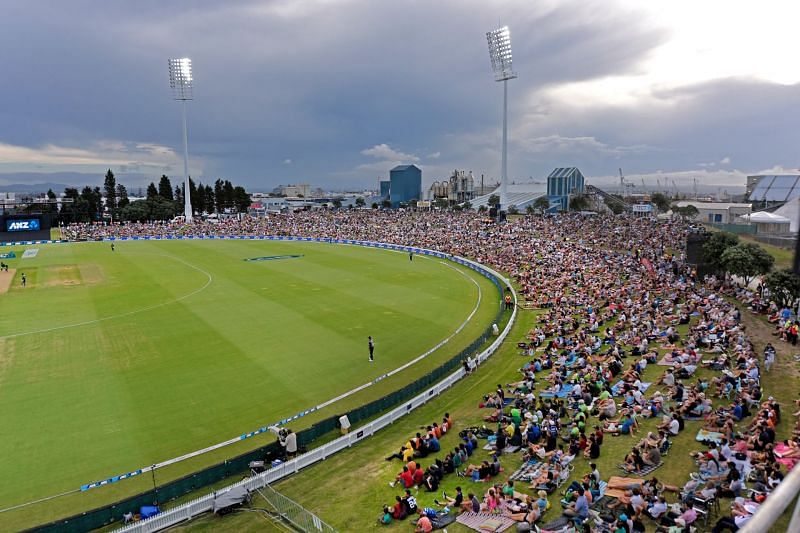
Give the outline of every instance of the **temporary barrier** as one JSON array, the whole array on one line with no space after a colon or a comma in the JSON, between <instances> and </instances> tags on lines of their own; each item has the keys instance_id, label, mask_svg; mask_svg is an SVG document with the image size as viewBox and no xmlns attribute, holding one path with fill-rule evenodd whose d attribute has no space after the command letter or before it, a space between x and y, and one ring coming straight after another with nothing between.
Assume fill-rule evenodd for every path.
<instances>
[{"instance_id":1,"label":"temporary barrier","mask_svg":"<svg viewBox=\"0 0 800 533\"><path fill-rule=\"evenodd\" d=\"M301 531L308 532L319 531L317 532L336 533L335 529L323 521L316 515L303 507L286 496L275 490L270 485L265 485L263 489L256 489L266 502L270 512L276 515L281 519L287 521Z\"/></svg>"},{"instance_id":2,"label":"temporary barrier","mask_svg":"<svg viewBox=\"0 0 800 533\"><path fill-rule=\"evenodd\" d=\"M488 348L481 353L477 353L487 340L493 337L491 325L466 348L437 368L400 389L346 413L352 425L368 419L391 408L396 408L361 428L353 429L342 437L243 482L252 490L278 480L357 442L398 419L440 393L465 375L462 364L468 356L475 356L478 365L491 355L503 342L515 320L517 309L515 305L506 327ZM99 528L121 519L125 513L138 510L140 506L170 501L237 474L248 471L249 462L278 457L281 451L276 442L187 476L172 481L149 491L98 509L60 520L37 528L41 531L85 530ZM432 250L365 241L339 240L265 236L258 239L277 240L312 241L392 249L445 258L474 270L493 281L501 296L498 300L499 309L493 323L501 323L504 313L501 304L502 294L511 284L494 270L464 258L452 256ZM156 531L210 509L212 494L169 511L175 521L164 524L165 512L122 529L126 531ZM305 447L337 428L340 414L325 419L298 433L298 445ZM283 423L303 416L315 408L281 421ZM117 481L120 476L96 483L97 486ZM132 237L119 240L158 240L161 238L142 238ZM223 239L242 239L247 237L236 236ZM515 303L517 295L511 288Z\"/></svg>"}]
</instances>

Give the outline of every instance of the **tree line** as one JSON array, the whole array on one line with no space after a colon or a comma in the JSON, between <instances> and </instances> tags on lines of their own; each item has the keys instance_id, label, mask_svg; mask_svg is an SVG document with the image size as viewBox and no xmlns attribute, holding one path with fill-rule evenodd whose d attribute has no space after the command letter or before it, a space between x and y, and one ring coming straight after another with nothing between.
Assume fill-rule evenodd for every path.
<instances>
[{"instance_id":1,"label":"tree line","mask_svg":"<svg viewBox=\"0 0 800 533\"><path fill-rule=\"evenodd\" d=\"M738 236L725 232L713 232L704 244L702 253L705 263L718 275L730 274L742 278L746 286L756 277L763 275L763 286L769 289L772 299L782 306L793 306L800 296L800 278L790 268L777 270L773 270L774 257L760 246L753 243L740 242Z\"/></svg>"},{"instance_id":2,"label":"tree line","mask_svg":"<svg viewBox=\"0 0 800 533\"><path fill-rule=\"evenodd\" d=\"M138 221L167 220L184 213L184 187L182 183L173 187L168 176L162 175L157 186L153 181L146 187L146 198L130 201L126 185L117 182L113 172L109 169L105 176L103 188L86 186L81 189L70 187L65 188L63 198L71 201L62 203L60 211L56 212L55 204L48 206L50 213L58 214L59 220L64 223L100 221L107 217L113 220ZM195 183L190 177L189 184L189 193L194 214L213 213L237 213L246 212L252 202L250 196L242 186L235 186L228 180L218 179L212 184ZM56 195L51 189L47 193L48 199L55 200Z\"/></svg>"}]
</instances>

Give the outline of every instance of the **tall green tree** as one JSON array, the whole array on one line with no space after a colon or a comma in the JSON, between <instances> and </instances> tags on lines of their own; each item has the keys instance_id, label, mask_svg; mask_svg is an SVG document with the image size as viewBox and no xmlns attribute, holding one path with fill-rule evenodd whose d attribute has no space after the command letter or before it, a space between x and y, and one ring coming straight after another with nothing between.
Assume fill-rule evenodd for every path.
<instances>
[{"instance_id":1,"label":"tall green tree","mask_svg":"<svg viewBox=\"0 0 800 533\"><path fill-rule=\"evenodd\" d=\"M201 214L207 211L205 200L205 186L200 182L199 182L196 189L195 195L193 196L192 205L194 211Z\"/></svg>"},{"instance_id":2,"label":"tall green tree","mask_svg":"<svg viewBox=\"0 0 800 533\"><path fill-rule=\"evenodd\" d=\"M125 207L130 204L130 202L127 191L126 187L122 183L118 183L116 187L117 205L118 209L121 209Z\"/></svg>"},{"instance_id":3,"label":"tall green tree","mask_svg":"<svg viewBox=\"0 0 800 533\"><path fill-rule=\"evenodd\" d=\"M252 202L250 196L242 186L236 186L233 193L234 197L234 206L237 212L242 213L246 213L248 210Z\"/></svg>"},{"instance_id":4,"label":"tall green tree","mask_svg":"<svg viewBox=\"0 0 800 533\"><path fill-rule=\"evenodd\" d=\"M146 198L149 199L156 198L154 197L159 196L158 190L153 182L152 182L148 185L146 193Z\"/></svg>"},{"instance_id":5,"label":"tall green tree","mask_svg":"<svg viewBox=\"0 0 800 533\"><path fill-rule=\"evenodd\" d=\"M680 207L676 204L672 204L671 208L674 214L676 214L685 220L689 219L693 219L698 216L699 212L697 208L693 205L688 205L684 207Z\"/></svg>"},{"instance_id":6,"label":"tall green tree","mask_svg":"<svg viewBox=\"0 0 800 533\"><path fill-rule=\"evenodd\" d=\"M656 192L651 197L651 204L655 205L660 212L665 212L669 211L670 207L670 202L668 198L662 193Z\"/></svg>"},{"instance_id":7,"label":"tall green tree","mask_svg":"<svg viewBox=\"0 0 800 533\"><path fill-rule=\"evenodd\" d=\"M82 198L77 188L66 187L64 191L63 199L67 201L62 203L62 207L60 215L62 221L67 223L78 222L85 222L89 221L88 208L88 204L84 198Z\"/></svg>"},{"instance_id":8,"label":"tall green tree","mask_svg":"<svg viewBox=\"0 0 800 533\"><path fill-rule=\"evenodd\" d=\"M189 198L192 205L192 212L198 211L195 206L198 201L198 195L197 188L193 180L189 177L189 187L190 189L189 194Z\"/></svg>"},{"instance_id":9,"label":"tall green tree","mask_svg":"<svg viewBox=\"0 0 800 533\"><path fill-rule=\"evenodd\" d=\"M100 219L102 212L102 195L99 187L92 188L87 186L81 190L80 198L85 202L86 208L86 213L90 221L96 221Z\"/></svg>"},{"instance_id":10,"label":"tall green tree","mask_svg":"<svg viewBox=\"0 0 800 533\"><path fill-rule=\"evenodd\" d=\"M216 208L215 200L214 191L210 185L206 185L204 188L204 195L205 199L204 202L207 212L211 213L215 212Z\"/></svg>"},{"instance_id":11,"label":"tall green tree","mask_svg":"<svg viewBox=\"0 0 800 533\"><path fill-rule=\"evenodd\" d=\"M725 272L725 265L721 258L723 254L727 249L739 244L739 238L734 234L726 232L713 232L703 245L702 252L704 262L708 264L716 273L721 274Z\"/></svg>"},{"instance_id":12,"label":"tall green tree","mask_svg":"<svg viewBox=\"0 0 800 533\"><path fill-rule=\"evenodd\" d=\"M569 201L569 209L575 211L583 211L589 208L589 201L586 195L579 194L571 197Z\"/></svg>"},{"instance_id":13,"label":"tall green tree","mask_svg":"<svg viewBox=\"0 0 800 533\"><path fill-rule=\"evenodd\" d=\"M545 196L541 196L535 200L533 204L533 209L541 213L546 212L550 207L550 203L549 199Z\"/></svg>"},{"instance_id":14,"label":"tall green tree","mask_svg":"<svg viewBox=\"0 0 800 533\"><path fill-rule=\"evenodd\" d=\"M800 277L790 268L768 272L763 281L765 285L769 290L772 298L778 302L781 306L788 307L794 307L795 302L800 298Z\"/></svg>"},{"instance_id":15,"label":"tall green tree","mask_svg":"<svg viewBox=\"0 0 800 533\"><path fill-rule=\"evenodd\" d=\"M165 199L169 201L174 201L174 198L172 186L170 180L166 175L162 175L159 182L158 187L158 195Z\"/></svg>"},{"instance_id":16,"label":"tall green tree","mask_svg":"<svg viewBox=\"0 0 800 533\"><path fill-rule=\"evenodd\" d=\"M130 221L145 222L150 220L150 215L149 200L137 200L130 203L120 209L120 217L125 220Z\"/></svg>"},{"instance_id":17,"label":"tall green tree","mask_svg":"<svg viewBox=\"0 0 800 533\"><path fill-rule=\"evenodd\" d=\"M491 206L496 206L500 204L500 199L499 195L495 194L493 194L489 196L487 203Z\"/></svg>"},{"instance_id":18,"label":"tall green tree","mask_svg":"<svg viewBox=\"0 0 800 533\"><path fill-rule=\"evenodd\" d=\"M363 207L367 204L366 203L364 198L359 196L360 197L357 197L355 201L355 205L358 207Z\"/></svg>"},{"instance_id":19,"label":"tall green tree","mask_svg":"<svg viewBox=\"0 0 800 533\"><path fill-rule=\"evenodd\" d=\"M229 180L225 180L223 186L223 204L226 209L230 209L234 208L235 199L234 188L232 184Z\"/></svg>"},{"instance_id":20,"label":"tall green tree","mask_svg":"<svg viewBox=\"0 0 800 533\"><path fill-rule=\"evenodd\" d=\"M755 276L766 274L771 268L774 263L774 258L758 245L747 243L741 243L726 249L722 254L721 259L727 272L740 277L744 279L746 286L750 283Z\"/></svg>"},{"instance_id":21,"label":"tall green tree","mask_svg":"<svg viewBox=\"0 0 800 533\"><path fill-rule=\"evenodd\" d=\"M118 204L116 186L116 179L111 169L108 169L104 179L105 205L106 210L113 218L116 214L117 206Z\"/></svg>"},{"instance_id":22,"label":"tall green tree","mask_svg":"<svg viewBox=\"0 0 800 533\"><path fill-rule=\"evenodd\" d=\"M221 179L217 179L214 184L214 188L215 206L217 213L222 213L225 207L224 203L223 182Z\"/></svg>"}]
</instances>

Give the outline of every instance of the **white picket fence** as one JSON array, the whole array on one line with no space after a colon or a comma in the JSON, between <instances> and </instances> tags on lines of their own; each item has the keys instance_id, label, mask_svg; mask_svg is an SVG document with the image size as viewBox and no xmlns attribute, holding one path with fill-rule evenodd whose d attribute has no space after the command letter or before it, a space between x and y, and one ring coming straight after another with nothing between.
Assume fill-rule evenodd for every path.
<instances>
[{"instance_id":1,"label":"white picket fence","mask_svg":"<svg viewBox=\"0 0 800 533\"><path fill-rule=\"evenodd\" d=\"M216 494L221 494L233 488L242 486L252 491L278 481L357 443L398 420L446 390L466 375L464 368L460 368L441 381L397 408L335 440L259 474L231 485L214 493L210 493L174 508L162 512L150 518L129 524L115 531L120 532L130 532L145 533L159 531L212 510L212 503ZM478 364L482 363L500 347L508 335L516 319L518 307L515 305L511 317L506 326L492 344L477 356ZM459 257L461 263L470 263L475 267L489 272L510 287L509 281L494 270ZM512 289L515 304L517 300L516 292Z\"/></svg>"}]
</instances>

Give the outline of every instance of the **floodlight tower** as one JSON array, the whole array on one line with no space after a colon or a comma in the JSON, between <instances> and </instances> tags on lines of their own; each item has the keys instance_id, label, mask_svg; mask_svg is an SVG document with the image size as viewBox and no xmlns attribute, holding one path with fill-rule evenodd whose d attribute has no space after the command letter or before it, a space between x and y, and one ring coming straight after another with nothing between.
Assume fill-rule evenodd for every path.
<instances>
[{"instance_id":1,"label":"floodlight tower","mask_svg":"<svg viewBox=\"0 0 800 533\"><path fill-rule=\"evenodd\" d=\"M168 59L170 84L173 94L173 99L182 101L183 144L184 152L184 201L185 219L187 223L192 222L193 216L190 193L188 162L188 140L186 110L186 100L193 100L193 81L191 59L187 58Z\"/></svg>"},{"instance_id":2,"label":"floodlight tower","mask_svg":"<svg viewBox=\"0 0 800 533\"><path fill-rule=\"evenodd\" d=\"M502 144L501 177L501 187L500 200L501 208L508 208L507 185L508 180L507 173L507 81L518 77L512 68L512 54L509 29L507 25L486 34L492 67L496 81L503 81L503 121Z\"/></svg>"}]
</instances>

